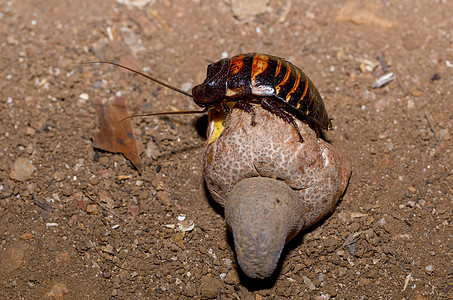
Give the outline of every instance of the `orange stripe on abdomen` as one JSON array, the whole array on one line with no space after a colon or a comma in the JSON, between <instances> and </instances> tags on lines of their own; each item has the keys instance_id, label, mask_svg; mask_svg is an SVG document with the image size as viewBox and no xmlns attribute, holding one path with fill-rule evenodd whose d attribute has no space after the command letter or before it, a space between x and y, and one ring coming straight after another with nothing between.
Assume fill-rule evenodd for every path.
<instances>
[{"instance_id":1,"label":"orange stripe on abdomen","mask_svg":"<svg viewBox=\"0 0 453 300\"><path fill-rule=\"evenodd\" d=\"M282 65L281 59L278 59L278 61L274 77L277 77L279 74L281 70L281 63Z\"/></svg>"},{"instance_id":2,"label":"orange stripe on abdomen","mask_svg":"<svg viewBox=\"0 0 453 300\"><path fill-rule=\"evenodd\" d=\"M305 89L297 104L296 108L299 109L303 100L304 100L304 98L308 90L309 85L309 81L307 75L304 74L306 78L306 82Z\"/></svg>"},{"instance_id":3,"label":"orange stripe on abdomen","mask_svg":"<svg viewBox=\"0 0 453 300\"><path fill-rule=\"evenodd\" d=\"M280 92L281 86L285 84L288 80L290 76L291 70L290 66L288 65L287 64L286 69L287 69L284 77L280 83L275 87L276 93L277 96Z\"/></svg>"},{"instance_id":4,"label":"orange stripe on abdomen","mask_svg":"<svg viewBox=\"0 0 453 300\"><path fill-rule=\"evenodd\" d=\"M233 75L239 72L243 66L244 64L243 60L245 56L243 55L238 55L232 59L230 63L230 75Z\"/></svg>"},{"instance_id":5,"label":"orange stripe on abdomen","mask_svg":"<svg viewBox=\"0 0 453 300\"><path fill-rule=\"evenodd\" d=\"M252 87L256 86L255 82L257 76L267 69L268 65L269 58L267 55L261 54L256 54L253 59L251 74L251 83Z\"/></svg>"},{"instance_id":6,"label":"orange stripe on abdomen","mask_svg":"<svg viewBox=\"0 0 453 300\"><path fill-rule=\"evenodd\" d=\"M300 73L298 69L296 67L296 79L293 86L290 91L286 96L286 102L289 102L291 98L291 96L297 89L299 85L300 81Z\"/></svg>"}]
</instances>

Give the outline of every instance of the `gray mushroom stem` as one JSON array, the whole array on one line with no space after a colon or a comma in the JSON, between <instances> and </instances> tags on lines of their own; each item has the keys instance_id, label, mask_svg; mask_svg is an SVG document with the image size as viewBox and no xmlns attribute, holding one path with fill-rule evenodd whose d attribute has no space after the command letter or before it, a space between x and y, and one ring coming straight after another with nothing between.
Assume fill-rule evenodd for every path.
<instances>
[{"instance_id":1,"label":"gray mushroom stem","mask_svg":"<svg viewBox=\"0 0 453 300\"><path fill-rule=\"evenodd\" d=\"M286 241L299 232L304 223L303 205L298 205L297 196L287 184L278 180L265 177L254 177L244 179L237 184L229 194L225 207L225 218L233 234L234 244L240 246L236 247L238 263L245 274L252 278L267 278L272 274L276 267Z\"/></svg>"},{"instance_id":2,"label":"gray mushroom stem","mask_svg":"<svg viewBox=\"0 0 453 300\"><path fill-rule=\"evenodd\" d=\"M206 184L214 200L224 207L226 221L233 234L234 244L239 265L246 275L252 278L267 278L274 272L285 244L301 230L314 224L334 209L339 198L347 186L351 170L349 165L332 146L316 136L315 132L306 124L296 120L304 140L302 144L295 128L273 114L255 105L255 126L251 126L251 115L234 107L227 117L216 111L211 111L210 122L203 160L203 168Z\"/></svg>"}]
</instances>

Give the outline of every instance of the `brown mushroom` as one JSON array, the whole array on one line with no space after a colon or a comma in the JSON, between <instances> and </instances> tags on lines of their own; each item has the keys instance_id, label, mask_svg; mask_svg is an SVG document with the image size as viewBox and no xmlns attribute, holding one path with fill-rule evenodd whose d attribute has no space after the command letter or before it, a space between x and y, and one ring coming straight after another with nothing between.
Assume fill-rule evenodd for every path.
<instances>
[{"instance_id":1,"label":"brown mushroom","mask_svg":"<svg viewBox=\"0 0 453 300\"><path fill-rule=\"evenodd\" d=\"M346 188L351 171L350 166L332 146L318 137L314 131L304 122L296 120L304 140L302 143L294 127L258 105L254 105L256 125L251 126L251 114L239 109L233 108L226 118L222 112L211 110L208 132L208 141L205 147L203 162L205 181L214 200L224 207L226 221L233 235L238 262L244 273L251 278L267 278L274 272L285 244L301 230L314 224L334 209L339 198Z\"/></svg>"}]
</instances>

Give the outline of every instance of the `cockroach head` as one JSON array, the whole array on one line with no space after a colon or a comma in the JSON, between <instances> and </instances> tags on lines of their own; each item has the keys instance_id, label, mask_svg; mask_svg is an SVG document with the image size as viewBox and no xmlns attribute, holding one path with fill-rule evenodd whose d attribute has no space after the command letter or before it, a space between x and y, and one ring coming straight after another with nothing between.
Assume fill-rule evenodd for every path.
<instances>
[{"instance_id":1,"label":"cockroach head","mask_svg":"<svg viewBox=\"0 0 453 300\"><path fill-rule=\"evenodd\" d=\"M201 107L205 107L214 104L218 101L224 97L227 91L227 79L229 71L230 59L226 58L214 63L209 65L207 69L207 76L203 83L194 87L192 90L193 100L194 98L195 103Z\"/></svg>"}]
</instances>

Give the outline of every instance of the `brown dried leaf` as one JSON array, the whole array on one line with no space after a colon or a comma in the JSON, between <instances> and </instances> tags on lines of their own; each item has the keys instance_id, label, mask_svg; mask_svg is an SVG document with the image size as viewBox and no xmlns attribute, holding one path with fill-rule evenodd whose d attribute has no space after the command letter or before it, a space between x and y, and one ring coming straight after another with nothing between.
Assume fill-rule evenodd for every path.
<instances>
[{"instance_id":1,"label":"brown dried leaf","mask_svg":"<svg viewBox=\"0 0 453 300\"><path fill-rule=\"evenodd\" d=\"M30 233L25 233L21 235L20 234L20 238L27 240L34 238L34 235Z\"/></svg>"},{"instance_id":2,"label":"brown dried leaf","mask_svg":"<svg viewBox=\"0 0 453 300\"><path fill-rule=\"evenodd\" d=\"M185 234L185 232L184 231L181 231L177 232L173 235L170 238L170 240L182 249L185 250L185 246L183 241Z\"/></svg>"},{"instance_id":3,"label":"brown dried leaf","mask_svg":"<svg viewBox=\"0 0 453 300\"><path fill-rule=\"evenodd\" d=\"M140 210L138 205L129 205L129 210L133 218L134 218L140 214Z\"/></svg>"},{"instance_id":4,"label":"brown dried leaf","mask_svg":"<svg viewBox=\"0 0 453 300\"><path fill-rule=\"evenodd\" d=\"M99 119L99 123L100 131L94 136L93 147L114 153L123 153L127 159L131 161L134 166L140 171L142 168L139 157L137 145L131 125L130 119L124 119L129 116L127 108L127 97L122 96L116 99L113 105L109 107L104 106L98 99L94 100L95 109Z\"/></svg>"},{"instance_id":5,"label":"brown dried leaf","mask_svg":"<svg viewBox=\"0 0 453 300\"><path fill-rule=\"evenodd\" d=\"M79 199L78 204L78 209L79 209L86 212L87 210L85 203L83 199L83 197Z\"/></svg>"}]
</instances>

